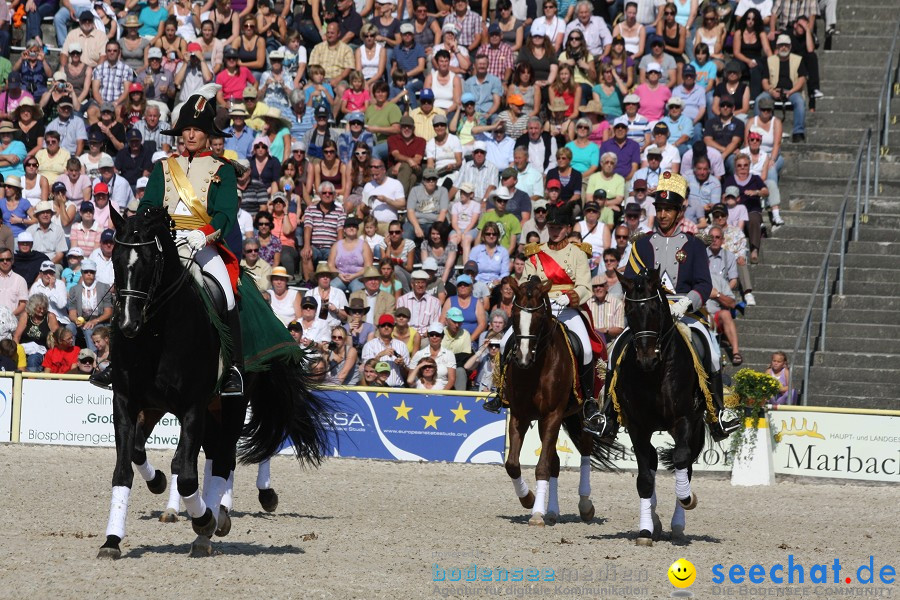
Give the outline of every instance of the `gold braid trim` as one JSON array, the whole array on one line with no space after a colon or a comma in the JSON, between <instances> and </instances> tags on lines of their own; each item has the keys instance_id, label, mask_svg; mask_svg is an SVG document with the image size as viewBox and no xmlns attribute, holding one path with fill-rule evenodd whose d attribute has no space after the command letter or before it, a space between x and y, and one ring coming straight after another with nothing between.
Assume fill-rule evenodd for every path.
<instances>
[{"instance_id":1,"label":"gold braid trim","mask_svg":"<svg viewBox=\"0 0 900 600\"><path fill-rule=\"evenodd\" d=\"M611 381L609 385L610 396L612 400L614 408L616 412L619 424L623 426L627 426L627 421L623 412L620 407L616 392L616 387L619 371L620 364L624 356L627 352L629 348L625 347L617 358L616 363L613 369L613 373Z\"/></svg>"},{"instance_id":2,"label":"gold braid trim","mask_svg":"<svg viewBox=\"0 0 900 600\"><path fill-rule=\"evenodd\" d=\"M560 321L556 320L556 326L562 329L563 336L567 347L572 364L574 377L573 375L572 386L573 392L579 405L583 404L583 399L581 395L577 380L579 371L576 361L573 349L567 334Z\"/></svg>"},{"instance_id":3,"label":"gold braid trim","mask_svg":"<svg viewBox=\"0 0 900 600\"><path fill-rule=\"evenodd\" d=\"M712 399L712 395L707 384L707 375L703 366L697 355L692 343L691 338L690 330L688 326L680 322L675 324L691 353L694 367L699 379L699 385L706 401L706 406L709 417L709 422L714 423L718 421Z\"/></svg>"},{"instance_id":4,"label":"gold braid trim","mask_svg":"<svg viewBox=\"0 0 900 600\"><path fill-rule=\"evenodd\" d=\"M500 353L494 357L495 364L495 368L493 376L493 381L500 397L503 405L509 406L509 402L504 393L506 363L501 363L500 358ZM564 329L563 334L572 364L574 376L572 382L572 390L580 406L583 402L577 381L578 369L576 364L575 355ZM556 324L557 327L562 327L561 323L557 319Z\"/></svg>"}]
</instances>

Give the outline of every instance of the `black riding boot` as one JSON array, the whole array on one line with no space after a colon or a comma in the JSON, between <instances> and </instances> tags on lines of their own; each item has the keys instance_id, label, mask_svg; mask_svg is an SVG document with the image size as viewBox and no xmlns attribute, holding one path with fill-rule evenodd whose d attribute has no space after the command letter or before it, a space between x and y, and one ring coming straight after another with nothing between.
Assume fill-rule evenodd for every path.
<instances>
[{"instance_id":1,"label":"black riding boot","mask_svg":"<svg viewBox=\"0 0 900 600\"><path fill-rule=\"evenodd\" d=\"M614 440L618 432L619 423L617 414L614 407L608 388L612 379L612 370L607 370L604 389L604 407L602 411L596 410L595 414L588 414L586 406L585 413L584 427L590 433L602 439L609 440Z\"/></svg>"},{"instance_id":2,"label":"black riding boot","mask_svg":"<svg viewBox=\"0 0 900 600\"><path fill-rule=\"evenodd\" d=\"M112 365L110 364L101 370L95 369L90 376L89 381L92 384L98 387L109 390L112 389Z\"/></svg>"},{"instance_id":3,"label":"black riding boot","mask_svg":"<svg viewBox=\"0 0 900 600\"><path fill-rule=\"evenodd\" d=\"M485 410L492 413L498 414L503 406L501 395L503 390L492 388L482 407ZM496 367L500 369L501 376L514 351L514 344L510 343L505 350L506 354L501 356L499 365Z\"/></svg>"},{"instance_id":4,"label":"black riding boot","mask_svg":"<svg viewBox=\"0 0 900 600\"><path fill-rule=\"evenodd\" d=\"M236 307L227 313L227 322L232 340L232 364L225 376L221 391L221 396L242 396L244 392L243 385L243 356L242 339L238 308Z\"/></svg>"},{"instance_id":5,"label":"black riding boot","mask_svg":"<svg viewBox=\"0 0 900 600\"><path fill-rule=\"evenodd\" d=\"M582 366L579 372L579 377L581 381L581 387L584 401L582 406L583 420L597 425L600 413L599 407L594 393L595 365L592 360L590 364Z\"/></svg>"},{"instance_id":6,"label":"black riding boot","mask_svg":"<svg viewBox=\"0 0 900 600\"><path fill-rule=\"evenodd\" d=\"M717 422L710 424L710 431L713 438L717 442L726 439L730 434L738 429L740 425L739 419L734 417L734 415L726 411L724 403L724 395L721 369L712 373L709 379L709 384L714 406L716 412Z\"/></svg>"}]
</instances>

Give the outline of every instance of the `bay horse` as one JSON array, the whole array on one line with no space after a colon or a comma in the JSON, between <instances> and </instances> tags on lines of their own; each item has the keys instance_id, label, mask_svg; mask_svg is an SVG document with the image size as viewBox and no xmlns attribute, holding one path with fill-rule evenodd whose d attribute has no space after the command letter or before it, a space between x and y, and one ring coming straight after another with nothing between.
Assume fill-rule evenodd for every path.
<instances>
[{"instance_id":1,"label":"bay horse","mask_svg":"<svg viewBox=\"0 0 900 600\"><path fill-rule=\"evenodd\" d=\"M328 403L310 390L310 386L299 366L284 357L257 364L254 373L248 361L243 398L220 399L216 389L229 362L229 335L220 333L215 312L209 309L192 271L183 264L173 236L171 219L164 208L152 208L126 220L115 211L110 211L117 237L112 257L115 276L115 299L110 351L113 374L113 415L117 456L112 482L112 499L105 541L97 558L119 558L135 466L153 493L162 494L166 487L165 475L148 462L144 442L165 413L175 414L181 424L180 437L172 463L172 473L177 475L177 488L198 537L191 546L191 556L209 556L212 552L210 538L214 532L224 536L230 528L230 518L220 505L238 456L238 439L244 436L239 449L242 462L259 463L276 453L286 441L293 444L298 460L316 466L324 458L327 436ZM211 476L200 493L197 461L201 445L211 462ZM245 426L248 401L253 413ZM242 302L264 301L260 298L245 297Z\"/></svg>"},{"instance_id":2,"label":"bay horse","mask_svg":"<svg viewBox=\"0 0 900 600\"><path fill-rule=\"evenodd\" d=\"M514 353L507 349L508 361L504 371L501 392L509 403L509 447L505 467L522 506L533 511L528 525L539 526L555 524L559 516L558 494L557 490L560 462L556 447L561 426L565 428L581 455L578 513L584 522L591 522L596 512L591 500L590 473L592 461L607 466L611 445L595 438L582 427L581 407L573 396L577 359L570 352L563 324L553 315L548 294L553 282L542 283L539 277L533 276L524 283L509 279L515 295L511 318L513 333L510 343L515 343ZM535 470L536 494L530 491L521 475L520 454L524 437L531 423L536 420L541 441L541 453Z\"/></svg>"},{"instance_id":3,"label":"bay horse","mask_svg":"<svg viewBox=\"0 0 900 600\"><path fill-rule=\"evenodd\" d=\"M676 501L671 523L672 538L676 540L684 537L685 511L696 507L697 497L691 490L692 464L703 450L707 431L706 420L706 402L689 344L678 330L660 281L659 269L643 269L634 279L620 278L625 294L624 301L626 318L631 332L631 340L625 339L621 348L613 352L615 357L621 351L618 367L614 367L611 389L630 436L638 465L637 489L640 499L640 523L636 545L649 546L659 540L662 528L656 509L655 480L659 457L668 468L674 468ZM655 431L666 431L673 437L675 445L657 452L650 439Z\"/></svg>"}]
</instances>

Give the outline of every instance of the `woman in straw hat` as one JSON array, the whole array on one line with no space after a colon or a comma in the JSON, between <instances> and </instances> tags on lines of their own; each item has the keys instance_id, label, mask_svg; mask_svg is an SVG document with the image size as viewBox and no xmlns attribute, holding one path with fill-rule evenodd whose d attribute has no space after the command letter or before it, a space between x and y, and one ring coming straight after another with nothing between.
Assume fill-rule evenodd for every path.
<instances>
[{"instance_id":1,"label":"woman in straw hat","mask_svg":"<svg viewBox=\"0 0 900 600\"><path fill-rule=\"evenodd\" d=\"M19 104L13 113L12 117L18 129L14 136L15 139L23 143L28 151L28 156L34 156L43 146L43 138L45 130L44 124L42 120L44 115L40 107L31 99L25 98Z\"/></svg>"},{"instance_id":2,"label":"woman in straw hat","mask_svg":"<svg viewBox=\"0 0 900 600\"><path fill-rule=\"evenodd\" d=\"M143 70L148 61L148 56L149 47L152 45L150 40L139 35L139 30L141 23L137 14L132 13L127 16L124 23L125 35L120 38L121 50L121 59L131 68L136 72Z\"/></svg>"}]
</instances>

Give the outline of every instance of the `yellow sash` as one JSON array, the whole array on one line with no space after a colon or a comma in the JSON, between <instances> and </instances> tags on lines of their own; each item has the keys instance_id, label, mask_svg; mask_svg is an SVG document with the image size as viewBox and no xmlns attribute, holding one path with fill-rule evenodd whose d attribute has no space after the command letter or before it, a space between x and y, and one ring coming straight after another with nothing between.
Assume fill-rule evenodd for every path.
<instances>
[{"instance_id":1,"label":"yellow sash","mask_svg":"<svg viewBox=\"0 0 900 600\"><path fill-rule=\"evenodd\" d=\"M211 222L211 218L203 202L198 199L192 185L175 157L168 157L167 162L174 186L180 198L192 213L191 215L171 215L178 230L192 229L199 229Z\"/></svg>"}]
</instances>

